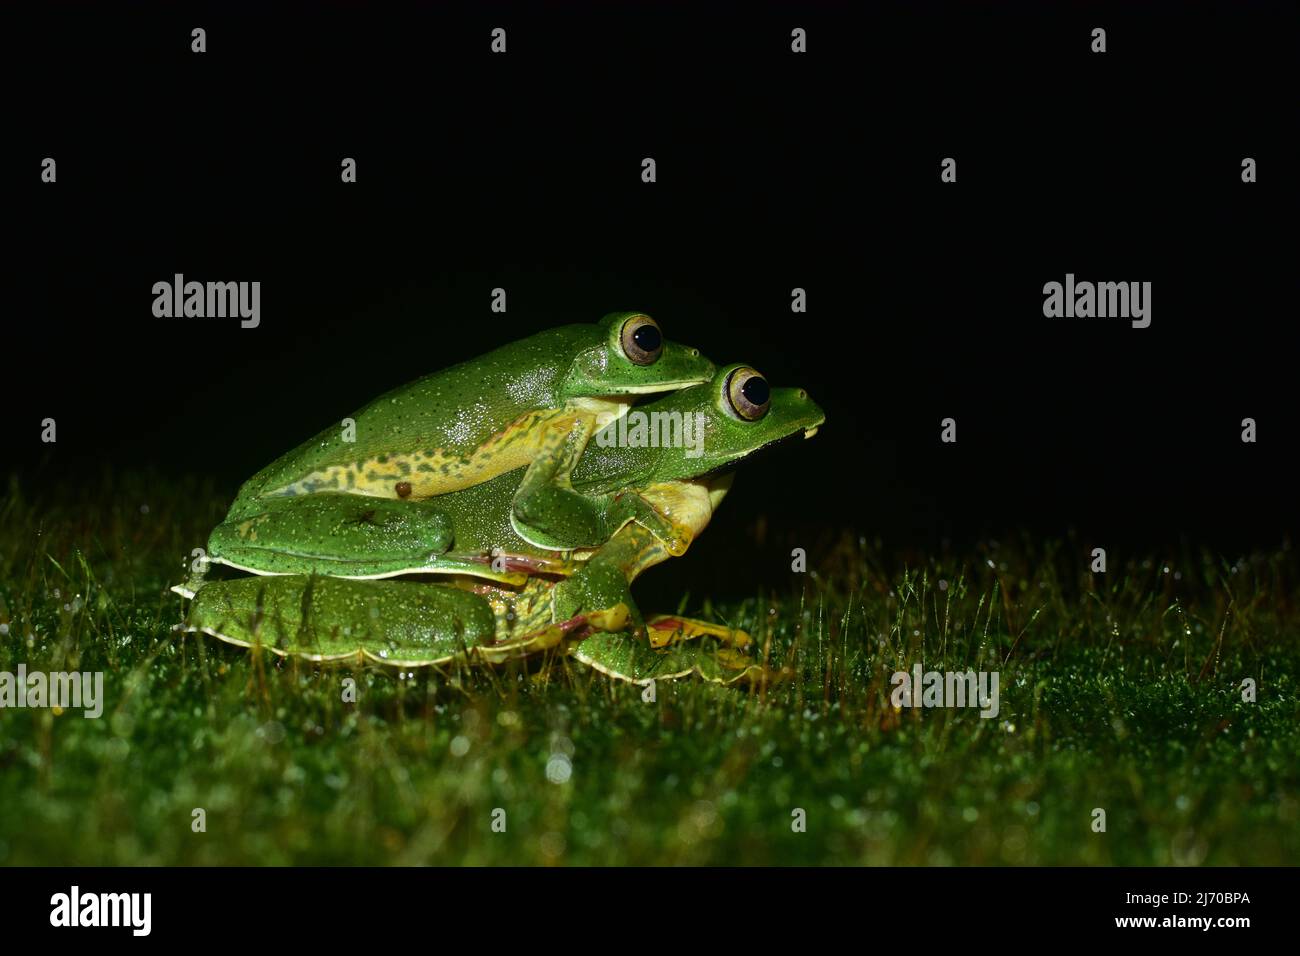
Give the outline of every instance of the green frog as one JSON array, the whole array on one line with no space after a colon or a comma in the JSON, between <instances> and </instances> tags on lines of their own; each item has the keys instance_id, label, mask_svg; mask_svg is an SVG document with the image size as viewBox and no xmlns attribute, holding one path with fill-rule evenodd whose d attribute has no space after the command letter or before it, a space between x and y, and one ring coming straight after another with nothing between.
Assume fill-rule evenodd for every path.
<instances>
[{"instance_id":1,"label":"green frog","mask_svg":"<svg viewBox=\"0 0 1300 956\"><path fill-rule=\"evenodd\" d=\"M387 578L387 569L415 566L422 540L402 525L404 501L358 501L355 496L321 494L314 499L324 506L305 524L302 511L262 510L228 552L274 576L207 582L194 595L186 626L234 643L317 660L377 660L403 667L465 663L498 663L558 648L608 675L639 682L694 673L725 684L773 677L744 652L752 644L747 634L707 622L665 615L642 619L629 586L646 569L682 553L705 527L730 486L735 465L762 449L797 436L813 437L825 416L802 389L774 389L749 365L722 368L709 383L671 393L636 409L649 422L692 422L694 437L688 447L598 441L590 445L571 473L571 490L584 498L581 521L598 516L600 543L560 553L539 547L516 531L510 513L528 466L436 499L439 521L446 522L448 547L417 568L440 576L433 582L322 575L320 557L357 549L357 564ZM567 495L544 498L554 527L566 528L573 519ZM395 549L383 555L363 553L376 539ZM374 536L371 529L391 525L391 533Z\"/></svg>"},{"instance_id":2,"label":"green frog","mask_svg":"<svg viewBox=\"0 0 1300 956\"><path fill-rule=\"evenodd\" d=\"M657 323L642 312L616 312L593 324L576 324L543 331L390 391L276 460L242 486L226 521L235 525L270 508L282 512L302 508L310 512L315 497L324 494L415 505L527 466L508 513L518 534L539 546L552 548L583 543L560 538L548 524L551 498L568 498L570 509L583 510L584 500L570 490L570 474L600 421L619 417L640 396L677 390L710 380L716 368L698 350L666 341ZM434 551L450 528L431 517L427 525L415 524ZM373 576L364 569L351 566L352 553L340 553L331 573L349 576ZM209 560L230 564L219 534L208 549Z\"/></svg>"}]
</instances>

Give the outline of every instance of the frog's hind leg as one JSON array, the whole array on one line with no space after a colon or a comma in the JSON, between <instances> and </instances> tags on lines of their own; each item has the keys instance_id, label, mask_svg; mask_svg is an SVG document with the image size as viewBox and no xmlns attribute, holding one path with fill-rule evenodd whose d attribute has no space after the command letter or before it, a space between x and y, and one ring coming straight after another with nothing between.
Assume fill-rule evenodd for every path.
<instances>
[{"instance_id":1,"label":"frog's hind leg","mask_svg":"<svg viewBox=\"0 0 1300 956\"><path fill-rule=\"evenodd\" d=\"M351 578L377 578L430 568L453 542L453 522L436 501L407 501L338 493L316 494L265 499L260 510L222 523L210 535L207 551L210 560L262 574L316 573Z\"/></svg>"},{"instance_id":2,"label":"frog's hind leg","mask_svg":"<svg viewBox=\"0 0 1300 956\"><path fill-rule=\"evenodd\" d=\"M527 469L511 503L511 524L517 534L535 546L555 550L569 550L581 547L593 547L603 542L609 531L599 504L571 489L570 473L582 455L595 429L595 415L579 414L548 427L533 461Z\"/></svg>"},{"instance_id":3,"label":"frog's hind leg","mask_svg":"<svg viewBox=\"0 0 1300 956\"><path fill-rule=\"evenodd\" d=\"M283 575L210 582L198 589L189 608L183 630L208 634L241 647L261 647L274 653L319 662L368 660L398 666L420 666L470 658L495 640L496 626L492 609L486 601L467 590L402 581L363 581L304 575Z\"/></svg>"}]
</instances>

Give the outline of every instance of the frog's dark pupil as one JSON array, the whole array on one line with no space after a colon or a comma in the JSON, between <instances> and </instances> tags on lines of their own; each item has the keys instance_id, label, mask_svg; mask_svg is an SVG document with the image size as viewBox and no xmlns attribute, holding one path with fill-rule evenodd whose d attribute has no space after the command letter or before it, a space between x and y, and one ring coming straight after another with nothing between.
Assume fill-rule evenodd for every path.
<instances>
[{"instance_id":1,"label":"frog's dark pupil","mask_svg":"<svg viewBox=\"0 0 1300 956\"><path fill-rule=\"evenodd\" d=\"M661 331L656 327L648 324L639 327L632 334L632 339L641 350L647 353L653 353L660 348L662 341Z\"/></svg>"},{"instance_id":2,"label":"frog's dark pupil","mask_svg":"<svg viewBox=\"0 0 1300 956\"><path fill-rule=\"evenodd\" d=\"M745 381L741 388L743 395L752 405L761 407L769 401L770 395L770 388L764 377L754 376Z\"/></svg>"}]
</instances>

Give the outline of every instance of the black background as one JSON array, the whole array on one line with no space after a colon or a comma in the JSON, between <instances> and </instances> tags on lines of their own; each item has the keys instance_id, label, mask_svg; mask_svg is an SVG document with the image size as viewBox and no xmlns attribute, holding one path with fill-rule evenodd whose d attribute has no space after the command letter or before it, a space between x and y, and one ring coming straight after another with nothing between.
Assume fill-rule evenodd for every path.
<instances>
[{"instance_id":1,"label":"black background","mask_svg":"<svg viewBox=\"0 0 1300 956\"><path fill-rule=\"evenodd\" d=\"M43 489L96 481L99 470L213 474L228 492L272 458L390 387L548 326L639 308L720 363L748 360L778 385L803 385L828 413L819 436L747 465L714 526L740 530L761 513L780 531L848 528L908 551L1002 534L1078 535L1114 547L1273 547L1294 529L1296 297L1295 11L1294 5L1056 6L1051 11L964 5L617 5L607 9L568 4L545 8L440 6L377 12L359 5L54 10L4 14L7 127L3 174L10 304L3 327L4 462ZM1070 272L1082 280L1152 281L1153 325L1143 331L1122 320L1046 320L1041 286ZM262 281L262 322L153 318L151 285L178 272L197 280ZM508 54L488 52L492 27L508 29ZM808 54L789 52L792 27L808 29ZM343 156L358 160L358 184L338 181ZM958 444L940 444L940 419L957 419ZM57 158L58 184L39 182L42 157ZM191 27L206 27L208 53L190 53ZM958 183L940 183L940 159L957 158ZM1108 29L1108 53L1090 53L1092 27ZM58 445L40 443L40 421L58 420ZM1258 160L1259 183L1240 182L1242 157ZM807 289L809 313L790 314L793 287ZM508 314L489 311L491 289L507 289ZM1258 420L1259 443L1239 441L1245 416ZM657 159L658 183L640 182L644 156Z\"/></svg>"}]
</instances>

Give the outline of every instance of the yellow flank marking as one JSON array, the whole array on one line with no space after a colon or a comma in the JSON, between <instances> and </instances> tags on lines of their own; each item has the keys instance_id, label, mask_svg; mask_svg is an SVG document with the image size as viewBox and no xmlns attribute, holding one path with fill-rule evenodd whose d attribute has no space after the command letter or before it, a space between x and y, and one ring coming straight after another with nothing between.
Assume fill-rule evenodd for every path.
<instances>
[{"instance_id":1,"label":"yellow flank marking","mask_svg":"<svg viewBox=\"0 0 1300 956\"><path fill-rule=\"evenodd\" d=\"M568 432L575 421L587 416L581 409L532 411L521 416L465 457L442 449L386 454L382 462L375 458L329 466L308 474L269 493L275 495L302 495L319 491L334 490L382 498L398 498L397 485L404 482L411 486L407 500L426 498L462 489L531 463L549 432Z\"/></svg>"}]
</instances>

